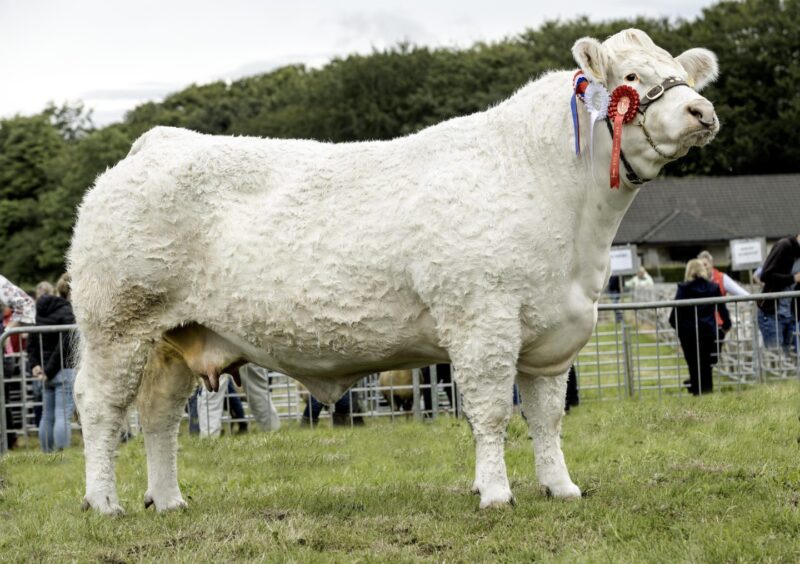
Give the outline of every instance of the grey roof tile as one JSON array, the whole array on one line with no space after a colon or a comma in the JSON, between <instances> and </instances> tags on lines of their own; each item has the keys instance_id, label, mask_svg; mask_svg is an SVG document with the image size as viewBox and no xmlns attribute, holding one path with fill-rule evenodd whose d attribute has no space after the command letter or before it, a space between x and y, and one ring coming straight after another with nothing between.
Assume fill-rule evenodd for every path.
<instances>
[{"instance_id":1,"label":"grey roof tile","mask_svg":"<svg viewBox=\"0 0 800 564\"><path fill-rule=\"evenodd\" d=\"M776 239L800 231L800 174L781 175L665 178L656 180L642 187L623 220L614 242L618 244L633 243L693 243L726 241L732 238L761 237Z\"/></svg>"}]
</instances>

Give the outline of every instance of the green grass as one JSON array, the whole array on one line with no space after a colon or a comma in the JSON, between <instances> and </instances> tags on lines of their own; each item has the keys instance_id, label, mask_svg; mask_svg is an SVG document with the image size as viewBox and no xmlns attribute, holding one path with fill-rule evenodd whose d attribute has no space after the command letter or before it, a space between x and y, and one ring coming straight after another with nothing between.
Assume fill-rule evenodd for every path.
<instances>
[{"instance_id":1,"label":"green grass","mask_svg":"<svg viewBox=\"0 0 800 564\"><path fill-rule=\"evenodd\" d=\"M567 502L545 498L538 491L525 423L516 415L509 430L507 461L517 506L480 512L477 498L469 493L475 457L467 423L445 418L433 423L370 421L363 429L285 429L275 434L254 434L206 442L182 436L179 460L181 487L191 506L186 512L159 515L142 507L146 473L141 438L122 447L118 463L119 494L129 514L111 519L80 511L83 482L82 453L77 447L58 456L16 451L0 461L0 561L202 562L217 561L380 562L431 561L697 562L800 561L800 430L798 423L800 388L793 382L698 398L584 403L565 419L564 450L574 479L588 495L583 500Z\"/></svg>"}]
</instances>

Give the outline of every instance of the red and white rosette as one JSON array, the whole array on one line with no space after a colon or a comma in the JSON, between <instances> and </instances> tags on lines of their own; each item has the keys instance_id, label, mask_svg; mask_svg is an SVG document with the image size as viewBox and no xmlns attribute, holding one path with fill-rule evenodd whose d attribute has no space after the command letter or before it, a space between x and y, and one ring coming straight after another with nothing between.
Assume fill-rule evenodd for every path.
<instances>
[{"instance_id":1,"label":"red and white rosette","mask_svg":"<svg viewBox=\"0 0 800 564\"><path fill-rule=\"evenodd\" d=\"M626 85L620 85L611 93L611 97L608 109L608 117L613 123L613 139L610 172L610 187L619 189L620 179L619 171L620 165L621 141L622 127L623 123L630 123L635 117L639 104L639 96L636 90L630 86Z\"/></svg>"}]
</instances>

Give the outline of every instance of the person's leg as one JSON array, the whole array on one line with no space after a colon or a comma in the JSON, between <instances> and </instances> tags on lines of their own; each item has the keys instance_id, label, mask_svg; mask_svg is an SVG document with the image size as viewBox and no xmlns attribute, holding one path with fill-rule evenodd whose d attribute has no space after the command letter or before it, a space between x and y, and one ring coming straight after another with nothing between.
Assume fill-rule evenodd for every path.
<instances>
[{"instance_id":1,"label":"person's leg","mask_svg":"<svg viewBox=\"0 0 800 564\"><path fill-rule=\"evenodd\" d=\"M349 389L334 403L334 411L332 415L334 425L349 425L351 416L351 393Z\"/></svg>"},{"instance_id":2,"label":"person's leg","mask_svg":"<svg viewBox=\"0 0 800 564\"><path fill-rule=\"evenodd\" d=\"M70 446L71 438L71 422L74 411L73 389L74 375L74 369L65 368L58 373L61 380L60 384L56 389L55 398L54 449L61 450Z\"/></svg>"},{"instance_id":3,"label":"person's leg","mask_svg":"<svg viewBox=\"0 0 800 564\"><path fill-rule=\"evenodd\" d=\"M41 403L43 398L43 384L41 380L30 380L31 376L29 371L28 377L32 385L32 401L36 403L33 409L34 413L34 424L38 427L40 423L42 415L42 407Z\"/></svg>"},{"instance_id":4,"label":"person's leg","mask_svg":"<svg viewBox=\"0 0 800 564\"><path fill-rule=\"evenodd\" d=\"M227 395L227 406L231 419L237 422L239 432L246 432L248 424L245 418L245 413L243 405L232 379L232 378L228 380Z\"/></svg>"},{"instance_id":5,"label":"person's leg","mask_svg":"<svg viewBox=\"0 0 800 564\"><path fill-rule=\"evenodd\" d=\"M758 310L757 317L758 324L764 344L765 348L776 348L778 345L778 334L776 318L774 314L767 314L760 310Z\"/></svg>"},{"instance_id":6,"label":"person's leg","mask_svg":"<svg viewBox=\"0 0 800 564\"><path fill-rule=\"evenodd\" d=\"M787 355L790 353L794 336L794 320L790 317L778 317L779 337L780 345L783 352Z\"/></svg>"},{"instance_id":7,"label":"person's leg","mask_svg":"<svg viewBox=\"0 0 800 564\"><path fill-rule=\"evenodd\" d=\"M54 447L55 400L56 394L56 389L50 382L46 382L43 386L42 400L43 404L42 415L39 426L39 437L41 450L44 452L51 452Z\"/></svg>"},{"instance_id":8,"label":"person's leg","mask_svg":"<svg viewBox=\"0 0 800 564\"><path fill-rule=\"evenodd\" d=\"M201 388L198 398L198 417L201 437L219 437L221 433L221 422L224 405L225 391L227 388L227 380L231 377L226 374L222 374L220 380L218 392L208 391L205 387Z\"/></svg>"},{"instance_id":9,"label":"person's leg","mask_svg":"<svg viewBox=\"0 0 800 564\"><path fill-rule=\"evenodd\" d=\"M200 391L200 387L196 387L194 391L189 398L187 402L187 410L189 417L189 421L188 428L190 435L199 435L200 429L198 411L198 398Z\"/></svg>"},{"instance_id":10,"label":"person's leg","mask_svg":"<svg viewBox=\"0 0 800 564\"><path fill-rule=\"evenodd\" d=\"M271 400L269 389L269 380L268 369L249 363L242 366L239 370L241 380L250 410L259 428L263 431L277 431L280 427L280 421L279 416Z\"/></svg>"},{"instance_id":11,"label":"person's leg","mask_svg":"<svg viewBox=\"0 0 800 564\"><path fill-rule=\"evenodd\" d=\"M453 414L455 414L456 410L453 392L451 364L437 364L437 375L439 382L446 385L445 389Z\"/></svg>"},{"instance_id":12,"label":"person's leg","mask_svg":"<svg viewBox=\"0 0 800 564\"><path fill-rule=\"evenodd\" d=\"M713 390L713 355L716 350L716 337L712 335L704 335L700 337L700 354L698 370L700 379L700 393L703 394L711 393Z\"/></svg>"},{"instance_id":13,"label":"person's leg","mask_svg":"<svg viewBox=\"0 0 800 564\"><path fill-rule=\"evenodd\" d=\"M698 395L700 390L699 373L699 356L701 352L698 343L694 334L684 334L679 336L680 342L690 375L689 382L689 392L694 395Z\"/></svg>"},{"instance_id":14,"label":"person's leg","mask_svg":"<svg viewBox=\"0 0 800 564\"><path fill-rule=\"evenodd\" d=\"M427 366L420 369L420 383L421 391L424 403L424 406L421 406L421 409L428 410L432 410L432 392L430 384L431 384L431 372L430 367ZM437 366L437 377L438 375L438 364Z\"/></svg>"}]
</instances>

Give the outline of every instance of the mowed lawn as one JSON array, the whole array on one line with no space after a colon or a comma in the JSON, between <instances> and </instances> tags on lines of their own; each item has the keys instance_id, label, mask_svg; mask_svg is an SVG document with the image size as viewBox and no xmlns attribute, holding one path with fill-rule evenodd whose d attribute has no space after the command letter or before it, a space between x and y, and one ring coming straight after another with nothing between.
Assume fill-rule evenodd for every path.
<instances>
[{"instance_id":1,"label":"mowed lawn","mask_svg":"<svg viewBox=\"0 0 800 564\"><path fill-rule=\"evenodd\" d=\"M181 487L191 506L187 511L160 515L142 506L146 475L142 438L122 446L118 464L119 494L128 514L120 518L106 518L79 510L83 487L83 458L79 447L57 456L15 451L0 461L0 561L201 562L260 561L337 562L485 561L674 562L800 561L800 392L797 381L696 398L672 397L662 400L586 402L565 419L564 448L573 478L587 494L582 500L568 502L546 498L537 489L530 443L523 420L515 415L508 436L507 461L517 506L498 510L478 511L478 498L469 493L474 463L472 439L466 422L444 418L432 423L370 421L363 429L287 428L275 434L255 434L205 441L182 436L179 460Z\"/></svg>"}]
</instances>

